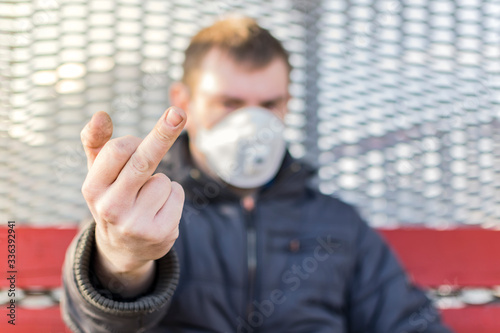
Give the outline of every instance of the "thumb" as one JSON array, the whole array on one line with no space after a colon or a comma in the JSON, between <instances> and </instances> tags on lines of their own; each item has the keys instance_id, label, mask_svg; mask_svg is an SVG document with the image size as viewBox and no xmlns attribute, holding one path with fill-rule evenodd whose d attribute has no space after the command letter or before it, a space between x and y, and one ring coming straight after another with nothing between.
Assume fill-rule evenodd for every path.
<instances>
[{"instance_id":1,"label":"thumb","mask_svg":"<svg viewBox=\"0 0 500 333\"><path fill-rule=\"evenodd\" d=\"M113 124L109 115L105 111L100 111L95 113L87 125L83 129L81 132L81 141L87 157L87 164L89 170L92 166L95 159L102 148L110 139L113 131Z\"/></svg>"}]
</instances>

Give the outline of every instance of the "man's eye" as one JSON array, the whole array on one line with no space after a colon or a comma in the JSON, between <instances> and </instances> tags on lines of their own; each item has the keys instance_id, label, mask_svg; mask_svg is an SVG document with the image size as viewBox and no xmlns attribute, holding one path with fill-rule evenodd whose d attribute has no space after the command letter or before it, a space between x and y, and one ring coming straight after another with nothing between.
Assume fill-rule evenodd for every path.
<instances>
[{"instance_id":1,"label":"man's eye","mask_svg":"<svg viewBox=\"0 0 500 333\"><path fill-rule=\"evenodd\" d=\"M269 102L262 104L262 108L263 107L267 109L275 109L277 106L275 102Z\"/></svg>"},{"instance_id":2,"label":"man's eye","mask_svg":"<svg viewBox=\"0 0 500 333\"><path fill-rule=\"evenodd\" d=\"M223 106L228 109L235 109L239 107L240 105L241 104L235 101L232 101L228 100L230 101L225 101L223 102Z\"/></svg>"}]
</instances>

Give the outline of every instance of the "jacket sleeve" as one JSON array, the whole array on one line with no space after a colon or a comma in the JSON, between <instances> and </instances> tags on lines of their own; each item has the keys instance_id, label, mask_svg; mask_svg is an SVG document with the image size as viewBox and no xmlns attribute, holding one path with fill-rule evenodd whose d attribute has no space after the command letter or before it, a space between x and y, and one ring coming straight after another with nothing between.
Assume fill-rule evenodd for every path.
<instances>
[{"instance_id":1,"label":"jacket sleeve","mask_svg":"<svg viewBox=\"0 0 500 333\"><path fill-rule=\"evenodd\" d=\"M410 282L406 274L393 253L377 232L361 221L357 239L357 246L356 263L350 289L350 309L348 319L351 328L350 332L361 333L449 333L452 332L441 323L439 314L425 294Z\"/></svg>"},{"instance_id":2,"label":"jacket sleeve","mask_svg":"<svg viewBox=\"0 0 500 333\"><path fill-rule=\"evenodd\" d=\"M128 300L121 299L107 288L100 286L92 267L92 259L95 246L95 223L91 222L74 239L67 251L63 271L63 293L61 303L62 317L69 328L74 332L145 332L157 325L167 312L169 303L177 285L179 276L179 266L177 256L173 249L162 258L156 261L156 274L155 281L148 292L136 298Z\"/></svg>"}]
</instances>

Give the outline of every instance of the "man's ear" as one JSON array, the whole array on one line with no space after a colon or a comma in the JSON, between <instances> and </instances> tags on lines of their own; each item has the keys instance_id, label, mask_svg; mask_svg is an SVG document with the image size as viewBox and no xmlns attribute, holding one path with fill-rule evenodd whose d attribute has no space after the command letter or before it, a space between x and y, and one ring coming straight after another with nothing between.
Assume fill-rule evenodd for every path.
<instances>
[{"instance_id":1,"label":"man's ear","mask_svg":"<svg viewBox=\"0 0 500 333\"><path fill-rule=\"evenodd\" d=\"M174 82L170 87L169 94L170 100L170 105L175 106L182 108L186 113L189 113L189 109L190 99L190 91L188 86L181 82Z\"/></svg>"}]
</instances>

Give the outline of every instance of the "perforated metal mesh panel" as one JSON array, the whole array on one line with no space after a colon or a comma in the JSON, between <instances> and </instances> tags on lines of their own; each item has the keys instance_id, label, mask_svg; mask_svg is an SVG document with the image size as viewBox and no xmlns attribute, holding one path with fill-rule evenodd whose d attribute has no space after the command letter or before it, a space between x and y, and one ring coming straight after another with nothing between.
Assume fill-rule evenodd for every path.
<instances>
[{"instance_id":1,"label":"perforated metal mesh panel","mask_svg":"<svg viewBox=\"0 0 500 333\"><path fill-rule=\"evenodd\" d=\"M496 1L436 1L412 0L403 2L391 1L327 1L323 3L324 13L319 24L321 45L319 49L321 75L318 82L319 149L321 191L336 194L357 205L374 225L393 225L403 222L442 226L457 223L493 225L499 222L500 149L498 116L500 108L500 3Z\"/></svg>"},{"instance_id":2,"label":"perforated metal mesh panel","mask_svg":"<svg viewBox=\"0 0 500 333\"><path fill-rule=\"evenodd\" d=\"M0 66L1 70L0 111L0 220L14 219L22 223L47 224L78 221L88 213L80 191L86 170L85 157L79 142L79 132L94 112L102 109L111 113L115 124L115 136L127 134L145 136L168 105L168 85L181 76L180 64L189 39L197 30L229 12L239 12L255 17L281 40L292 54L291 61L293 65L288 136L292 153L320 167L318 182L321 191L338 196L357 205L370 222L376 225L393 225L399 223L423 223L440 227L452 223L497 224L500 216L500 146L498 114L500 101L500 4L496 1L342 1L338 0L220 1L107 0L78 1L35 0L3 2L0 6Z\"/></svg>"}]
</instances>

